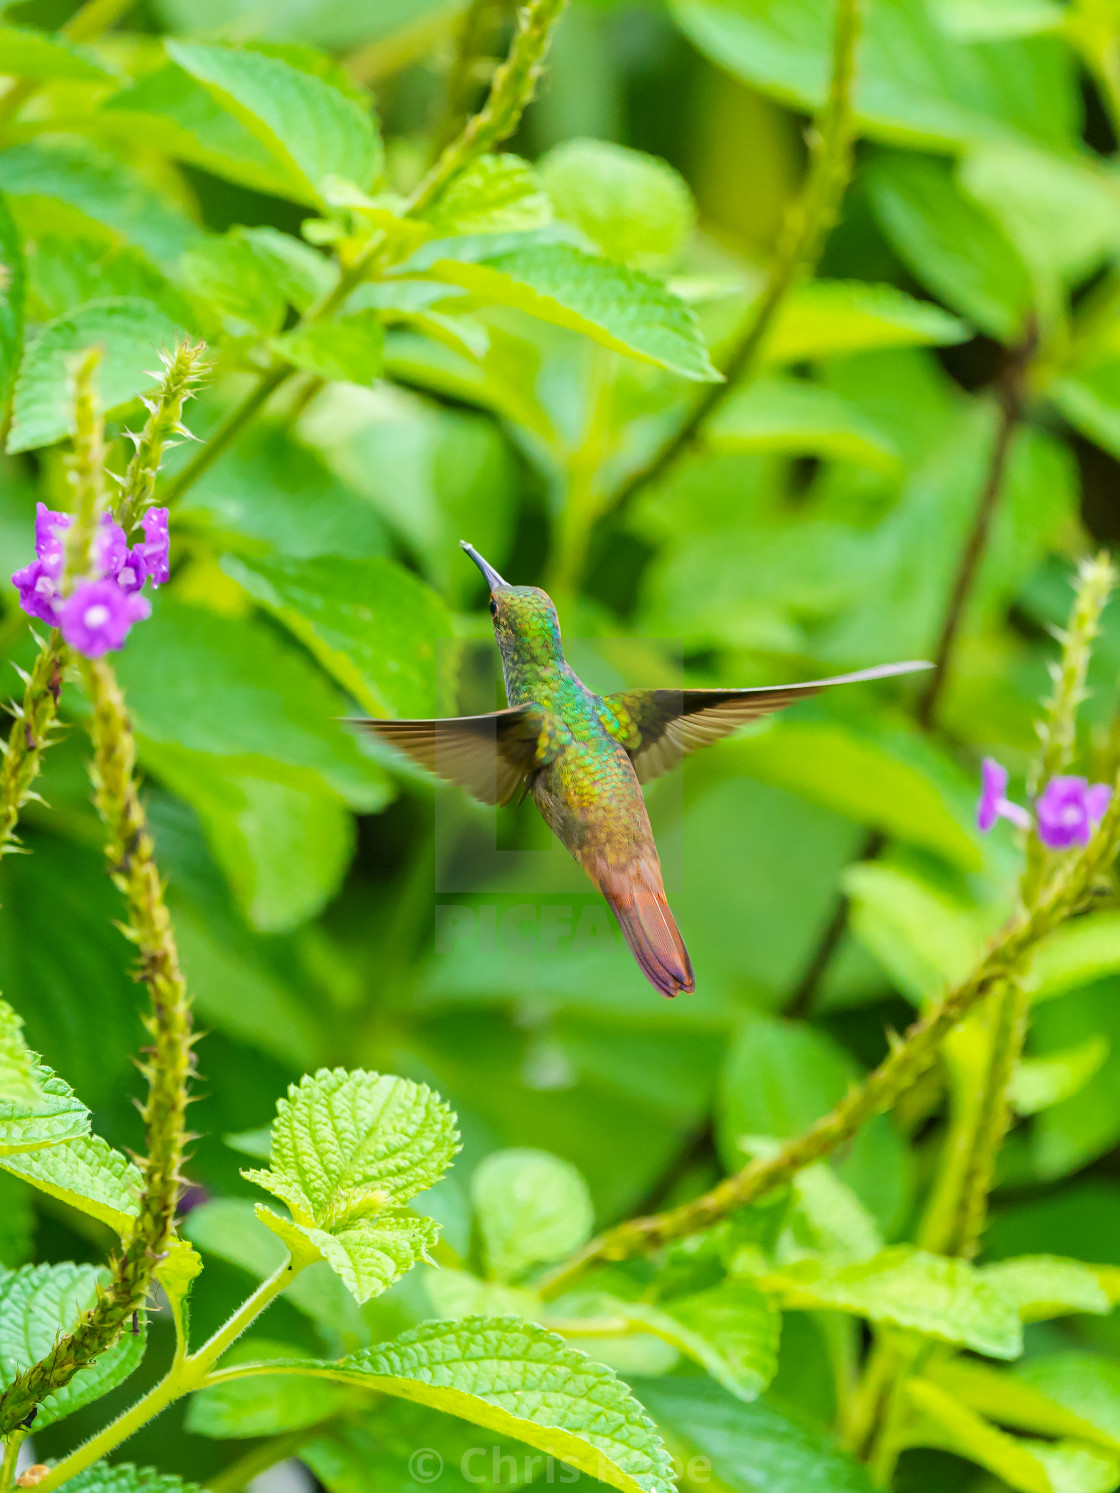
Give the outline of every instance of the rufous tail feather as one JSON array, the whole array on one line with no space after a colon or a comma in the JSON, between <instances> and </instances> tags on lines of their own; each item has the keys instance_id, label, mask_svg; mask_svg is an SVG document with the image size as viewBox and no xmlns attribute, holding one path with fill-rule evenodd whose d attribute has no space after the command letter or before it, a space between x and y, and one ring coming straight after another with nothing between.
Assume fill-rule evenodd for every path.
<instances>
[{"instance_id":1,"label":"rufous tail feather","mask_svg":"<svg viewBox=\"0 0 1120 1493\"><path fill-rule=\"evenodd\" d=\"M609 866L599 859L584 865L590 877L600 889L618 921L626 941L647 978L665 996L671 998L682 991L691 992L696 988L690 959L665 896L660 869L656 859L641 859L622 866Z\"/></svg>"}]
</instances>

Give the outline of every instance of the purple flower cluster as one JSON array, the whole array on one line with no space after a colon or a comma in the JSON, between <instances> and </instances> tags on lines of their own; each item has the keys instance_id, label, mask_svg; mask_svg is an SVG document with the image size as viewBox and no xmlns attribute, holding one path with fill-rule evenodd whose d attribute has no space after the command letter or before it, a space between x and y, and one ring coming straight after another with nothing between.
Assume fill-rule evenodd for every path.
<instances>
[{"instance_id":1,"label":"purple flower cluster","mask_svg":"<svg viewBox=\"0 0 1120 1493\"><path fill-rule=\"evenodd\" d=\"M1107 784L1089 784L1088 779L1072 776L1061 776L1051 779L1035 803L1034 822L1038 836L1044 845L1055 850L1066 850L1088 844L1094 830L1104 815L1111 797L1111 790ZM1008 773L997 761L986 757L982 764L982 791L977 807L977 826L983 833L990 831L998 818L1006 818L1021 828L1030 828L1032 820L1028 810L1006 798Z\"/></svg>"},{"instance_id":2,"label":"purple flower cluster","mask_svg":"<svg viewBox=\"0 0 1120 1493\"><path fill-rule=\"evenodd\" d=\"M130 548L124 530L107 514L102 515L93 544L94 574L80 581L66 597L60 593L65 554L65 531L72 523L72 515L50 510L42 502L37 505L35 532L36 559L12 575L23 612L59 628L67 644L91 659L121 648L133 624L150 616L150 603L140 591L149 578L155 587L167 581L170 575L168 509L152 508L142 517L143 540Z\"/></svg>"}]
</instances>

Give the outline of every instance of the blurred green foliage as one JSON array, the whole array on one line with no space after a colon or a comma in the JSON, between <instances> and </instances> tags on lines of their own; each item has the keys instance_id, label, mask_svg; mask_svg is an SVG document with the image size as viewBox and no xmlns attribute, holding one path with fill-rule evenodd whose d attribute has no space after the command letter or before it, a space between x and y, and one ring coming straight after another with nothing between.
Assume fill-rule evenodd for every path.
<instances>
[{"instance_id":1,"label":"blurred green foliage","mask_svg":"<svg viewBox=\"0 0 1120 1493\"><path fill-rule=\"evenodd\" d=\"M620 506L613 498L687 415L753 305L803 168L805 123L827 91L833 7L824 0L571 0L537 99L505 153L476 161L418 225L400 205L472 107L510 37L511 6L474 0L467 57L455 0L288 0L282 5L145 0L97 38L70 39L62 0L21 0L4 8L0 65L13 79L0 104L0 391L9 409L0 490L4 654L27 667L33 646L6 575L31 558L34 502L64 506L69 354L99 340L113 467L123 471L156 346L186 332L208 341L214 376L186 416L194 436L167 460L175 575L118 660L202 1044L188 1232L208 1264L196 1326L212 1329L277 1258L239 1172L287 1083L320 1066L362 1067L428 1081L458 1113L464 1154L429 1199L450 1253L361 1308L320 1265L274 1311L253 1356L351 1352L433 1316L524 1311L527 1274L578 1247L592 1227L690 1196L767 1143L802 1131L887 1051L887 1035L969 967L1009 910L1019 859L1006 825L985 840L972 827L978 758L997 754L1022 789L1074 559L1119 537L1120 419L1120 14L1105 0L868 0L857 69L855 174L816 278L796 283L765 343L759 377L735 390L672 469ZM1103 1493L1120 1483L1120 1338L1106 1311L1120 1288L1120 921L1104 910L1044 949L1033 977L1036 1008L980 1265L954 1280L910 1245L940 1147L945 1096L968 1070L968 1031L901 1107L717 1242L672 1251L660 1287L640 1265L607 1284L635 1307L614 1335L572 1340L623 1373L682 1459L705 1458L731 1493L865 1493L868 1475L833 1440L850 1411L859 1319L915 1330L1016 1366L943 1353L923 1385L895 1486ZM993 522L965 604L932 729L915 723L916 687L904 682L809 703L695 759L648 794L671 900L697 969L697 994L667 1005L650 992L596 896L526 808L494 814L370 749L341 718L485 711L501 703L479 577L456 548L467 537L509 578L553 591L573 664L592 687L774 683L934 651L1018 366L1025 385ZM138 1146L135 1001L88 792L80 692L66 691L70 732L46 757L42 796L23 816L27 855L0 862L0 988L24 1018L27 1038L92 1108L94 1129L122 1150ZM454 1483L465 1427L403 1401L356 1409L344 1391L254 1380L142 1430L128 1457L204 1481L271 1434L286 1434L329 1493L408 1488L410 1450L440 1446ZM0 1261L102 1261L107 1230L0 1174ZM1095 658L1079 751L1090 777L1114 771L1120 608L1112 607ZM1026 1287L1026 1333L989 1276L1002 1258L1054 1255L1113 1269ZM359 287L330 322L303 321L374 231L396 249L394 273ZM697 1304L738 1251L770 1262L763 1296ZM64 1453L129 1391L35 1434L39 1458ZM136 1385L155 1378L171 1336L158 1316ZM263 372L276 390L253 418L227 425ZM830 959L817 959L841 897L850 914Z\"/></svg>"}]
</instances>

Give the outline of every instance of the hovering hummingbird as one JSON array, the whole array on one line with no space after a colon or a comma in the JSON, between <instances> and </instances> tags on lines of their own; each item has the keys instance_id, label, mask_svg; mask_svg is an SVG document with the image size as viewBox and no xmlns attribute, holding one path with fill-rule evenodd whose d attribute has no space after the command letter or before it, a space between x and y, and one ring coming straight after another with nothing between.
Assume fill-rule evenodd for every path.
<instances>
[{"instance_id":1,"label":"hovering hummingbird","mask_svg":"<svg viewBox=\"0 0 1120 1493\"><path fill-rule=\"evenodd\" d=\"M484 715L422 720L372 719L357 721L432 772L466 789L485 803L503 805L530 794L543 818L603 894L645 976L667 997L696 988L691 962L665 896L660 863L640 785L673 768L686 755L731 733L736 727L835 685L903 674L932 667L924 662L901 662L805 683L745 689L638 689L599 696L585 686L565 660L556 610L549 596L539 587L511 585L465 540L461 545L491 587L490 611L501 656L508 708Z\"/></svg>"}]
</instances>

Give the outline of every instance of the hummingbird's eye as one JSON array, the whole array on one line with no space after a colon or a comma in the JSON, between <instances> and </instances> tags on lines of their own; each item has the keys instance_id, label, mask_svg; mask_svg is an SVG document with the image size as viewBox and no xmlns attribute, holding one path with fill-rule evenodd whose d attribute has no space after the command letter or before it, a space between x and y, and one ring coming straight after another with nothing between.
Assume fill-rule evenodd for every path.
<instances>
[{"instance_id":1,"label":"hummingbird's eye","mask_svg":"<svg viewBox=\"0 0 1120 1493\"><path fill-rule=\"evenodd\" d=\"M498 612L498 603L492 598L489 604L489 610L492 617L496 617Z\"/></svg>"}]
</instances>

